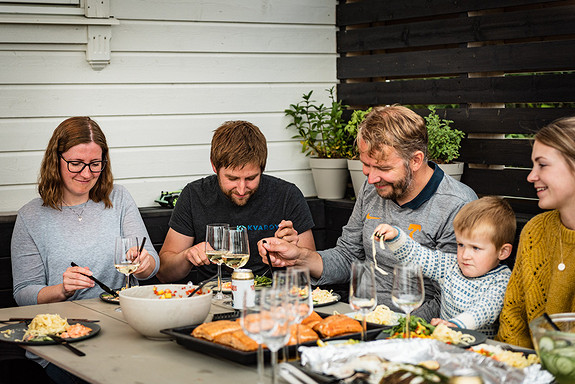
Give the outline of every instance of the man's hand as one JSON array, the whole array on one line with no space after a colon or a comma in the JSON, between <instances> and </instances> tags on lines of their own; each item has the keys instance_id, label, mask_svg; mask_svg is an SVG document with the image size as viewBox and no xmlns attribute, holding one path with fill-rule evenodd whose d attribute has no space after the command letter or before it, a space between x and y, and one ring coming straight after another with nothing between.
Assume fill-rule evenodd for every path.
<instances>
[{"instance_id":1,"label":"man's hand","mask_svg":"<svg viewBox=\"0 0 575 384\"><path fill-rule=\"evenodd\" d=\"M273 238L262 239L258 243L258 251L264 263L268 265L268 260L267 255L268 253L273 266L276 267L286 267L295 265L302 253L302 249L293 243L285 240L273 237Z\"/></svg>"},{"instance_id":2,"label":"man's hand","mask_svg":"<svg viewBox=\"0 0 575 384\"><path fill-rule=\"evenodd\" d=\"M189 248L184 251L184 255L185 259L195 266L210 265L211 263L205 253L205 249L206 243L202 242L195 245Z\"/></svg>"},{"instance_id":3,"label":"man's hand","mask_svg":"<svg viewBox=\"0 0 575 384\"><path fill-rule=\"evenodd\" d=\"M278 226L278 230L275 232L274 236L279 239L282 239L295 245L297 245L299 241L298 233L293 227L293 222L291 221L282 220Z\"/></svg>"},{"instance_id":4,"label":"man's hand","mask_svg":"<svg viewBox=\"0 0 575 384\"><path fill-rule=\"evenodd\" d=\"M140 262L138 269L134 272L134 276L138 278L145 278L149 276L152 272L155 266L155 262L152 257L144 247L139 256Z\"/></svg>"}]
</instances>

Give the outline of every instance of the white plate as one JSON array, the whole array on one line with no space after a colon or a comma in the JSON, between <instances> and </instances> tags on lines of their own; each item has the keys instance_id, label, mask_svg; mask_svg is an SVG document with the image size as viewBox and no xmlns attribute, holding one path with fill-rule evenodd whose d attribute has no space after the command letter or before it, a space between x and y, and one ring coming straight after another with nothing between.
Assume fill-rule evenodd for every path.
<instances>
[{"instance_id":1,"label":"white plate","mask_svg":"<svg viewBox=\"0 0 575 384\"><path fill-rule=\"evenodd\" d=\"M392 316L392 322L383 324L379 323L373 323L387 326L394 326L399 324L399 319L406 316L404 315L406 314L398 313L394 312ZM361 314L360 316L358 312L351 312L345 314L350 317L359 321L361 321Z\"/></svg>"}]
</instances>

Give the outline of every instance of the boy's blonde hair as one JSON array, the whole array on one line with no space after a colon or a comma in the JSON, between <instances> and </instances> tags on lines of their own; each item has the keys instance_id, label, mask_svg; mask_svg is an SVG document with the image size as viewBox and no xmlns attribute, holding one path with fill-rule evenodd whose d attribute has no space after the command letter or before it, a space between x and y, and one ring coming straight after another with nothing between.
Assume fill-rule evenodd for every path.
<instances>
[{"instance_id":1,"label":"boy's blonde hair","mask_svg":"<svg viewBox=\"0 0 575 384\"><path fill-rule=\"evenodd\" d=\"M486 196L465 205L457 214L453 223L455 231L462 232L468 231L472 233L481 226L489 226L493 243L498 250L506 243L513 244L515 238L516 228L516 221L515 214L509 203L501 198L494 196Z\"/></svg>"}]
</instances>

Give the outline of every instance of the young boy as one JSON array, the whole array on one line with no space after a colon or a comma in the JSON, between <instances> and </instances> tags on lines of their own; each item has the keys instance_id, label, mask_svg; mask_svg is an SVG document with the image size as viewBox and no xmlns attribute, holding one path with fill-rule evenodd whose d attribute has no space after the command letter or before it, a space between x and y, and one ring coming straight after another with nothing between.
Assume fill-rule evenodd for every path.
<instances>
[{"instance_id":1,"label":"young boy","mask_svg":"<svg viewBox=\"0 0 575 384\"><path fill-rule=\"evenodd\" d=\"M492 338L497 334L498 317L503 305L504 296L511 272L508 267L498 263L510 256L516 229L515 214L507 202L498 197L488 196L468 203L459 211L453 222L457 243L457 254L446 253L426 248L410 238L401 229L382 223L373 231L376 238L382 238L402 263L415 263L421 265L424 275L439 282L442 292L440 318L432 319L431 324L436 325L443 323L449 326L477 330Z\"/></svg>"}]
</instances>

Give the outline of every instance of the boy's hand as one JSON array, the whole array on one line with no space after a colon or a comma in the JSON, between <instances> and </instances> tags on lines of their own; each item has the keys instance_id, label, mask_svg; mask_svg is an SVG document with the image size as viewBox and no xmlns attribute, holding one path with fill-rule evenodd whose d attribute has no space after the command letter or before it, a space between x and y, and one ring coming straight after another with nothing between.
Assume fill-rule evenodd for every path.
<instances>
[{"instance_id":1,"label":"boy's hand","mask_svg":"<svg viewBox=\"0 0 575 384\"><path fill-rule=\"evenodd\" d=\"M439 318L433 318L430 323L431 325L436 326L440 324L443 324L449 327L452 327L457 328L459 327L455 324L445 320L443 320Z\"/></svg>"},{"instance_id":2,"label":"boy's hand","mask_svg":"<svg viewBox=\"0 0 575 384\"><path fill-rule=\"evenodd\" d=\"M378 240L382 239L385 240L389 240L393 239L398 236L398 232L397 229L387 224L381 224L376 227L374 231L374 235Z\"/></svg>"}]
</instances>

